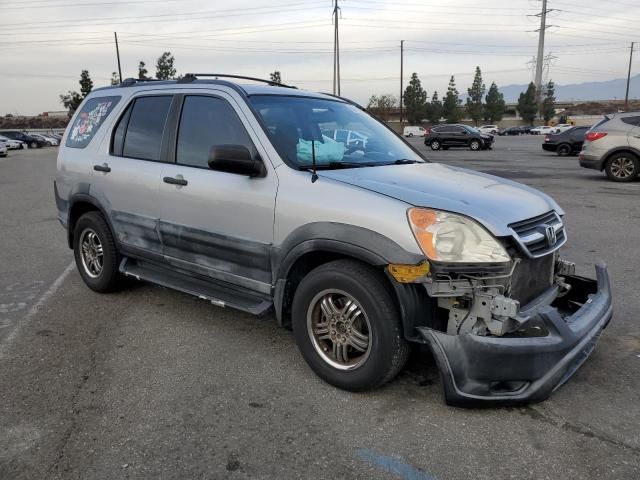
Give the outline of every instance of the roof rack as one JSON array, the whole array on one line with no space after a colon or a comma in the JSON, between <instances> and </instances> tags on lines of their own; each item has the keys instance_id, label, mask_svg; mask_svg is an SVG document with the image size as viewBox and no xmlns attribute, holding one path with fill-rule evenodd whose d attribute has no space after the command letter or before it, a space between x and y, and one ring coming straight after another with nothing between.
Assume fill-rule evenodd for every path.
<instances>
[{"instance_id":1,"label":"roof rack","mask_svg":"<svg viewBox=\"0 0 640 480\"><path fill-rule=\"evenodd\" d=\"M141 79L131 78L125 78L118 86L126 87L134 85L137 83L142 82L153 82L164 81L162 80L150 78Z\"/></svg>"},{"instance_id":2,"label":"roof rack","mask_svg":"<svg viewBox=\"0 0 640 480\"><path fill-rule=\"evenodd\" d=\"M288 88L297 89L297 87L269 80L246 76L226 74L206 73L186 73L177 83L188 83L192 82L200 77L211 77L228 78L248 80L264 83L273 86Z\"/></svg>"}]
</instances>

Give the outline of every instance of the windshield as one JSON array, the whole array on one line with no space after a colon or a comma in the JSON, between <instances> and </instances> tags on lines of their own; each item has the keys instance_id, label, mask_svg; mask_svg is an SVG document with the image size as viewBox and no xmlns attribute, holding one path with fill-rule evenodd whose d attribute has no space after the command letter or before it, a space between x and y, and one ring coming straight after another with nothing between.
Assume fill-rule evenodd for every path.
<instances>
[{"instance_id":1,"label":"windshield","mask_svg":"<svg viewBox=\"0 0 640 480\"><path fill-rule=\"evenodd\" d=\"M314 155L317 168L333 168L358 167L420 162L424 161L418 154L378 121L354 106L344 102L321 99L278 95L258 95L249 97L251 102L269 132L274 146L283 159L290 165L300 168L311 168Z\"/></svg>"}]
</instances>

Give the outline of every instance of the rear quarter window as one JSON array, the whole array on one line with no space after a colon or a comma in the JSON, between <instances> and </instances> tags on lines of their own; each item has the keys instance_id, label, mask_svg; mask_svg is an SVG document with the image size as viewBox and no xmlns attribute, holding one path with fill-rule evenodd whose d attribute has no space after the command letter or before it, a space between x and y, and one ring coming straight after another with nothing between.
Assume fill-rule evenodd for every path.
<instances>
[{"instance_id":1,"label":"rear quarter window","mask_svg":"<svg viewBox=\"0 0 640 480\"><path fill-rule=\"evenodd\" d=\"M75 148L85 148L91 141L104 121L108 116L120 100L121 96L110 96L108 97L96 97L88 100L82 107L75 119L70 129L66 142L66 147Z\"/></svg>"},{"instance_id":2,"label":"rear quarter window","mask_svg":"<svg viewBox=\"0 0 640 480\"><path fill-rule=\"evenodd\" d=\"M627 117L620 119L626 124L627 124L635 126L640 126L640 116L629 116L631 117Z\"/></svg>"}]
</instances>

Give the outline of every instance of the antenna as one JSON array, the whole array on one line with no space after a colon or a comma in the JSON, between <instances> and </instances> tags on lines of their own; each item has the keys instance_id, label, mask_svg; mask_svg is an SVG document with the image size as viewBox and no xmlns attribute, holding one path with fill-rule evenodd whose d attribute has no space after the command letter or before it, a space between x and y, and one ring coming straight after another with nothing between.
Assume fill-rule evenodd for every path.
<instances>
[{"instance_id":1,"label":"antenna","mask_svg":"<svg viewBox=\"0 0 640 480\"><path fill-rule=\"evenodd\" d=\"M318 177L316 169L316 165L315 146L315 140L313 139L311 140L312 144L312 175L311 180L313 184L317 181Z\"/></svg>"}]
</instances>

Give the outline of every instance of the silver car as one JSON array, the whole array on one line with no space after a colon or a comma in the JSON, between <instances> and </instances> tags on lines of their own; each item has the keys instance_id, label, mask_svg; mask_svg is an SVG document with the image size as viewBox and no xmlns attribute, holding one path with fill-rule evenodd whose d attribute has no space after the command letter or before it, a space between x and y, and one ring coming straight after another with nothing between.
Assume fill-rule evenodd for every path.
<instances>
[{"instance_id":1,"label":"silver car","mask_svg":"<svg viewBox=\"0 0 640 480\"><path fill-rule=\"evenodd\" d=\"M531 402L545 399L580 367L613 315L607 267L596 265L597 281L575 276L575 265L560 258L559 250L567 241L563 211L550 197L529 187L489 175L429 162L393 131L350 100L291 88L229 81L225 75L187 75L179 81L147 82L127 80L120 86L94 90L80 106L64 136L58 157L55 191L58 212L83 281L94 291L107 292L122 288L125 275L190 293L215 305L263 315L273 311L279 324L292 329L300 352L315 373L337 387L355 391L376 388L393 378L403 367L411 345L430 347L440 370L447 403L457 405ZM348 144L325 132L352 131L368 141Z\"/></svg>"},{"instance_id":2,"label":"silver car","mask_svg":"<svg viewBox=\"0 0 640 480\"><path fill-rule=\"evenodd\" d=\"M607 115L587 132L579 159L581 167L604 171L609 179L618 182L629 182L635 180L640 172L640 112L627 112Z\"/></svg>"}]
</instances>

